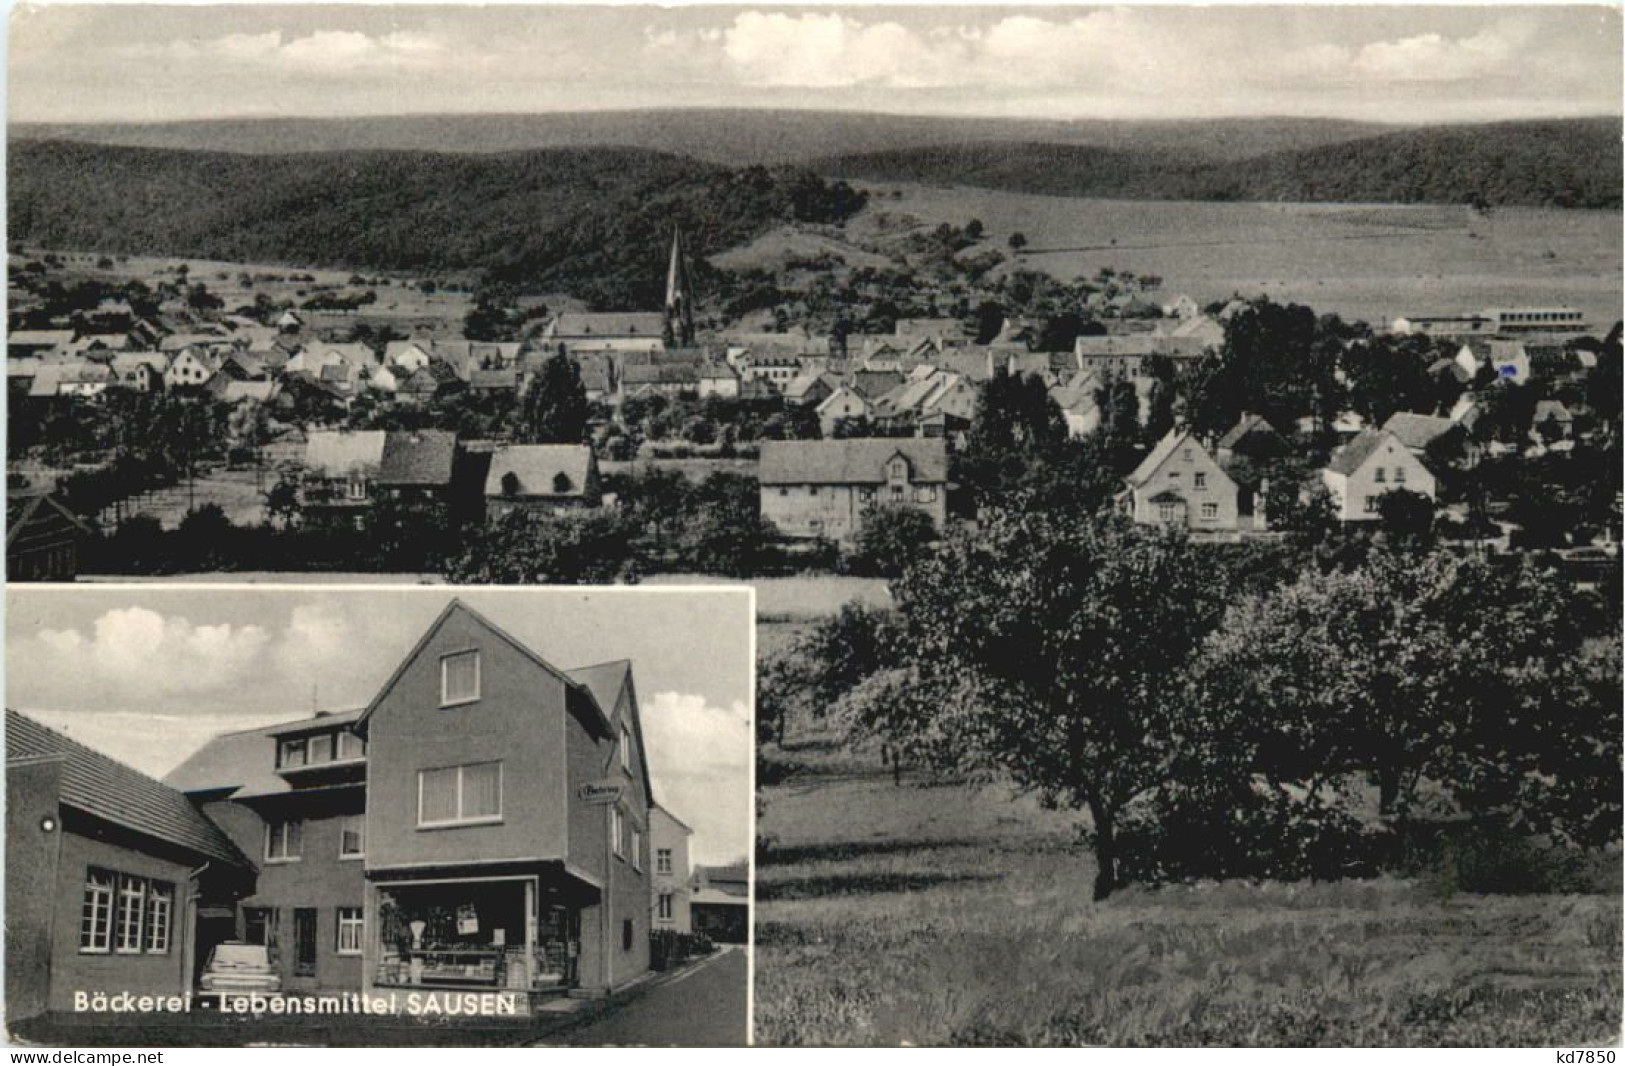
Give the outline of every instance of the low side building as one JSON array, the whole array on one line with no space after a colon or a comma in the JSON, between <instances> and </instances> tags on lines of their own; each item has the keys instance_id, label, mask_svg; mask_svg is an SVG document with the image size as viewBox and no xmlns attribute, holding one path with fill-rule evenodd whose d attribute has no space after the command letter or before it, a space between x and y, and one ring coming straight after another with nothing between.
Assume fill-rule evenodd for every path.
<instances>
[{"instance_id":1,"label":"low side building","mask_svg":"<svg viewBox=\"0 0 1625 1066\"><path fill-rule=\"evenodd\" d=\"M231 903L251 883L253 867L245 856L184 794L8 708L6 715L5 1007L8 1024L48 1012L74 1012L76 992L176 997L191 989L198 968L206 959L192 933L197 913Z\"/></svg>"},{"instance_id":2,"label":"low side building","mask_svg":"<svg viewBox=\"0 0 1625 1066\"><path fill-rule=\"evenodd\" d=\"M747 868L742 863L728 866L696 866L690 905L694 932L709 937L713 942L742 944L748 941L750 925L750 894Z\"/></svg>"}]
</instances>

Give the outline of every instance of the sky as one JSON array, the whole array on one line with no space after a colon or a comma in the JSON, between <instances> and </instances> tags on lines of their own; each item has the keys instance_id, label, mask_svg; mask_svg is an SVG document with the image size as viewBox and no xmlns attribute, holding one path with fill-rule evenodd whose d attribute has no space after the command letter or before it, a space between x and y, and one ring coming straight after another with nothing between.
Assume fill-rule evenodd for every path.
<instances>
[{"instance_id":1,"label":"sky","mask_svg":"<svg viewBox=\"0 0 1625 1066\"><path fill-rule=\"evenodd\" d=\"M1031 118L1157 118L1292 115L1416 123L1617 113L1621 110L1621 15L1618 6L1379 6L1183 7L755 6L309 6L260 3L240 6L26 5L14 7L9 28L8 107L12 121L159 121L209 117L561 111L698 106L780 107Z\"/></svg>"},{"instance_id":2,"label":"sky","mask_svg":"<svg viewBox=\"0 0 1625 1066\"><path fill-rule=\"evenodd\" d=\"M367 704L453 595L443 588L294 589L79 588L9 589L6 598L6 704L144 772L161 777L215 734ZM656 799L695 828L690 850L696 863L721 863L746 857L752 842L751 613L748 591L725 588L696 592L641 589L458 589L458 596L559 669L631 658Z\"/></svg>"}]
</instances>

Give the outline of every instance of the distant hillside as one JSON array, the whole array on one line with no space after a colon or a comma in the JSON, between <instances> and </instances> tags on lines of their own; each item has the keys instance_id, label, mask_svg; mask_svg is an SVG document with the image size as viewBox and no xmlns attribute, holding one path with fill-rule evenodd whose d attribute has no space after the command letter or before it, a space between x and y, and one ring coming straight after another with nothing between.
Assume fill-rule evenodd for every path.
<instances>
[{"instance_id":1,"label":"distant hillside","mask_svg":"<svg viewBox=\"0 0 1625 1066\"><path fill-rule=\"evenodd\" d=\"M845 217L863 206L848 188L831 187L804 170L752 168L736 170L652 151L600 148L475 155L396 151L272 156L192 152L51 142L13 143L8 158L7 203L10 241L56 248L420 272L492 270L505 277L574 293L600 306L655 306L659 302L671 227L679 224L700 256L735 246L786 220L829 221Z\"/></svg>"},{"instance_id":2,"label":"distant hillside","mask_svg":"<svg viewBox=\"0 0 1625 1066\"><path fill-rule=\"evenodd\" d=\"M654 109L646 110L543 114L406 115L357 118L288 118L230 119L148 124L12 124L12 139L63 140L146 147L273 154L316 151L397 150L476 153L606 145L650 149L728 165L773 164L885 150L980 142L1032 142L1171 152L1208 160L1238 159L1270 152L1303 149L1391 132L1400 127L1333 119L1267 118L1153 121L1060 121L920 116L807 110Z\"/></svg>"},{"instance_id":3,"label":"distant hillside","mask_svg":"<svg viewBox=\"0 0 1625 1066\"><path fill-rule=\"evenodd\" d=\"M819 171L856 182L905 181L939 185L966 185L1019 192L1129 199L1342 202L1457 203L1478 199L1493 205L1613 208L1621 206L1620 120L1580 119L1404 130L1346 142L1216 161L1165 150L1122 150L1047 143L970 143L919 149L906 148L823 159L808 164Z\"/></svg>"}]
</instances>

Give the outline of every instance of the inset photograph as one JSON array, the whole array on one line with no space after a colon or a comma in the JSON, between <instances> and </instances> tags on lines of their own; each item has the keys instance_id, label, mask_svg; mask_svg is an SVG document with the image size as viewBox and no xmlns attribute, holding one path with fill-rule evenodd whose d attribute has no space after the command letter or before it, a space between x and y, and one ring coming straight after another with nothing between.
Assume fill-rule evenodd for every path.
<instances>
[{"instance_id":1,"label":"inset photograph","mask_svg":"<svg viewBox=\"0 0 1625 1066\"><path fill-rule=\"evenodd\" d=\"M742 1045L747 1042L752 817L752 593L747 589L347 589L102 587L13 589L7 593L5 987L8 1037L18 1043L139 1046L354 1045Z\"/></svg>"}]
</instances>

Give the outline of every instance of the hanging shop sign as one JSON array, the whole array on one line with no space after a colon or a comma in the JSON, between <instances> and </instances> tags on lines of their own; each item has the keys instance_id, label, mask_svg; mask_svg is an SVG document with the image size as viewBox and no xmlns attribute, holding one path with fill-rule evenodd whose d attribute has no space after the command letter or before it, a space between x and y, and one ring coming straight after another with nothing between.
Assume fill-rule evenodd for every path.
<instances>
[{"instance_id":1,"label":"hanging shop sign","mask_svg":"<svg viewBox=\"0 0 1625 1066\"><path fill-rule=\"evenodd\" d=\"M606 781L586 782L580 786L577 793L579 799L589 804L600 805L608 805L619 801L624 793L625 787L624 782Z\"/></svg>"}]
</instances>

